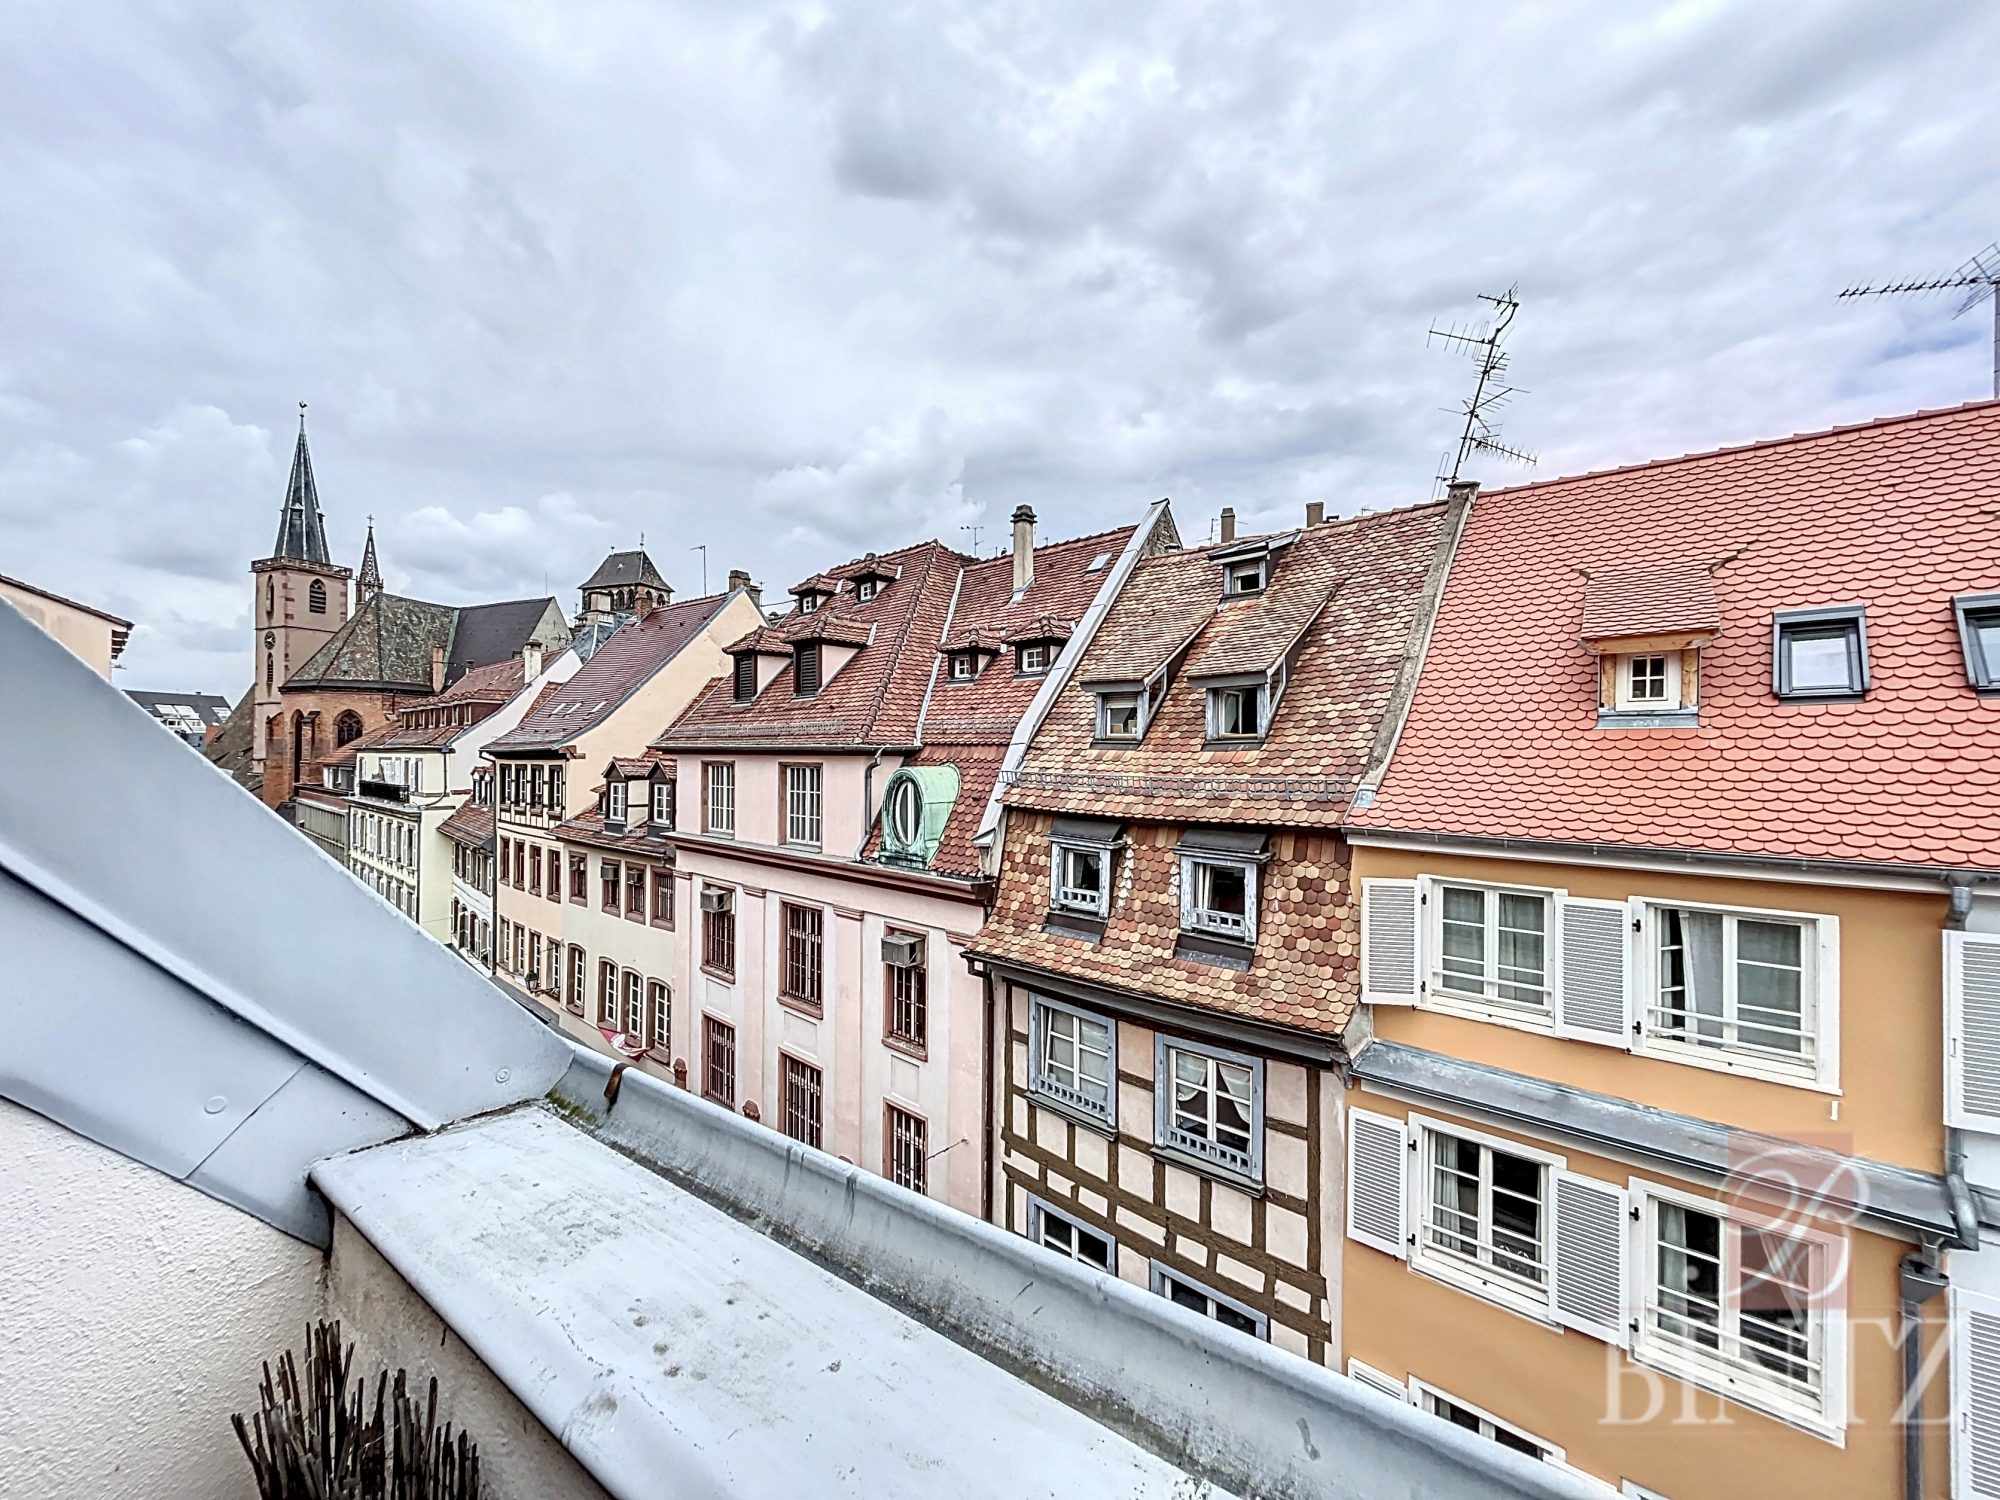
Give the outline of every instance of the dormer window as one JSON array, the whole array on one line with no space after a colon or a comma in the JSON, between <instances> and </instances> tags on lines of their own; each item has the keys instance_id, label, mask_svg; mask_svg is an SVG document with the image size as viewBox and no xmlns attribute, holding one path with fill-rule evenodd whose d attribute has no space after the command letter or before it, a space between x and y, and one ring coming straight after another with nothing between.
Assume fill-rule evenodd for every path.
<instances>
[{"instance_id":1,"label":"dormer window","mask_svg":"<svg viewBox=\"0 0 2000 1500\"><path fill-rule=\"evenodd\" d=\"M979 672L979 653L969 651L951 652L948 665L949 679L954 682L975 680Z\"/></svg>"},{"instance_id":2,"label":"dormer window","mask_svg":"<svg viewBox=\"0 0 2000 1500\"><path fill-rule=\"evenodd\" d=\"M674 816L674 795L675 783L671 781L657 781L652 784L650 815L652 825L656 831L671 828Z\"/></svg>"},{"instance_id":3,"label":"dormer window","mask_svg":"<svg viewBox=\"0 0 2000 1500\"><path fill-rule=\"evenodd\" d=\"M810 614L816 611L819 605L819 599L817 595L808 593L800 595L798 601L799 610L801 614Z\"/></svg>"},{"instance_id":4,"label":"dormer window","mask_svg":"<svg viewBox=\"0 0 2000 1500\"><path fill-rule=\"evenodd\" d=\"M1265 685L1260 683L1214 687L1208 691L1208 736L1210 740L1255 741L1263 736L1266 720Z\"/></svg>"},{"instance_id":5,"label":"dormer window","mask_svg":"<svg viewBox=\"0 0 2000 1500\"><path fill-rule=\"evenodd\" d=\"M605 821L608 826L616 825L622 827L627 817L628 803L628 790L625 781L615 779L607 783L605 801Z\"/></svg>"},{"instance_id":6,"label":"dormer window","mask_svg":"<svg viewBox=\"0 0 2000 1500\"><path fill-rule=\"evenodd\" d=\"M1973 687L1983 692L2000 692L2000 593L1958 596L1953 602L1965 657L1967 677Z\"/></svg>"},{"instance_id":7,"label":"dormer window","mask_svg":"<svg viewBox=\"0 0 2000 1500\"><path fill-rule=\"evenodd\" d=\"M1865 646L1864 612L1861 606L1844 606L1835 608L1789 611L1774 615L1774 693L1784 699L1835 699L1859 697L1866 692L1868 681Z\"/></svg>"},{"instance_id":8,"label":"dormer window","mask_svg":"<svg viewBox=\"0 0 2000 1500\"><path fill-rule=\"evenodd\" d=\"M1049 664L1049 648L1046 644L1021 645L1017 649L1017 674L1025 676L1046 674Z\"/></svg>"},{"instance_id":9,"label":"dormer window","mask_svg":"<svg viewBox=\"0 0 2000 1500\"><path fill-rule=\"evenodd\" d=\"M1057 916L1103 919L1108 916L1114 870L1115 851L1121 838L1121 825L1110 821L1076 817L1057 818L1050 830L1050 911Z\"/></svg>"},{"instance_id":10,"label":"dormer window","mask_svg":"<svg viewBox=\"0 0 2000 1500\"><path fill-rule=\"evenodd\" d=\"M1102 741L1136 741L1140 736L1140 696L1137 692L1125 691L1098 694L1098 705L1096 738Z\"/></svg>"},{"instance_id":11,"label":"dormer window","mask_svg":"<svg viewBox=\"0 0 2000 1500\"><path fill-rule=\"evenodd\" d=\"M1620 655L1612 659L1616 677L1613 703L1617 711L1638 713L1675 711L1682 707L1682 655L1679 651Z\"/></svg>"},{"instance_id":12,"label":"dormer window","mask_svg":"<svg viewBox=\"0 0 2000 1500\"><path fill-rule=\"evenodd\" d=\"M747 652L734 658L733 695L736 702L747 702L755 697L757 690L757 665L755 655Z\"/></svg>"},{"instance_id":13,"label":"dormer window","mask_svg":"<svg viewBox=\"0 0 2000 1500\"><path fill-rule=\"evenodd\" d=\"M867 602L872 600L877 596L880 587L879 580L871 577L861 579L856 582L854 593L857 602Z\"/></svg>"},{"instance_id":14,"label":"dormer window","mask_svg":"<svg viewBox=\"0 0 2000 1500\"><path fill-rule=\"evenodd\" d=\"M1232 597L1256 594L1264 590L1266 582L1266 559L1260 558L1228 564L1225 570L1225 594Z\"/></svg>"}]
</instances>

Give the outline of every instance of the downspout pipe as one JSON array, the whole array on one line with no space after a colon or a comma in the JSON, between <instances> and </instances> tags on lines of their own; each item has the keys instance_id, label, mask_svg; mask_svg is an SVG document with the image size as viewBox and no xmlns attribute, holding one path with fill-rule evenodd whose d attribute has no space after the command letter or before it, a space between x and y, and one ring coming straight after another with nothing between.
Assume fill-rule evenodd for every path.
<instances>
[{"instance_id":1,"label":"downspout pipe","mask_svg":"<svg viewBox=\"0 0 2000 1500\"><path fill-rule=\"evenodd\" d=\"M1962 1129L1952 1126L1947 1129L1945 1181L1957 1235L1953 1249L1978 1250L1981 1244L1980 1221L1965 1178L1965 1149ZM1944 925L1947 932L1965 932L1973 906L1975 887L1986 883L1993 877L1966 873L1954 873L1948 877L1950 908Z\"/></svg>"},{"instance_id":2,"label":"downspout pipe","mask_svg":"<svg viewBox=\"0 0 2000 1500\"><path fill-rule=\"evenodd\" d=\"M878 747L864 772L862 834L853 856L858 861L863 857L873 829L874 813L872 794L873 777L888 747Z\"/></svg>"}]
</instances>

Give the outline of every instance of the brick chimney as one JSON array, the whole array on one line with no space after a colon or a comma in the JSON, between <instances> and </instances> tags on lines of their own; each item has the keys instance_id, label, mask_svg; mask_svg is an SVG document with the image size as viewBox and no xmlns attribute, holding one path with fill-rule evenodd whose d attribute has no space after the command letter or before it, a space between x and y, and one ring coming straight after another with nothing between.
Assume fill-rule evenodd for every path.
<instances>
[{"instance_id":1,"label":"brick chimney","mask_svg":"<svg viewBox=\"0 0 2000 1500\"><path fill-rule=\"evenodd\" d=\"M444 685L445 675L445 650L443 646L434 644L431 649L431 685L433 693L441 691Z\"/></svg>"},{"instance_id":2,"label":"brick chimney","mask_svg":"<svg viewBox=\"0 0 2000 1500\"><path fill-rule=\"evenodd\" d=\"M1013 578L1014 592L1018 595L1025 592L1034 579L1035 512L1025 504L1017 507L1012 517L1013 557Z\"/></svg>"},{"instance_id":3,"label":"brick chimney","mask_svg":"<svg viewBox=\"0 0 2000 1500\"><path fill-rule=\"evenodd\" d=\"M1325 506L1323 501L1307 502L1305 514L1307 528L1323 524L1325 519Z\"/></svg>"},{"instance_id":4,"label":"brick chimney","mask_svg":"<svg viewBox=\"0 0 2000 1500\"><path fill-rule=\"evenodd\" d=\"M1220 511L1219 526L1219 541L1226 544L1234 541L1236 532L1236 515L1233 507L1225 507Z\"/></svg>"},{"instance_id":5,"label":"brick chimney","mask_svg":"<svg viewBox=\"0 0 2000 1500\"><path fill-rule=\"evenodd\" d=\"M522 654L524 670L524 682L533 683L541 675L544 664L544 653L542 645L535 641L530 641L523 648Z\"/></svg>"},{"instance_id":6,"label":"brick chimney","mask_svg":"<svg viewBox=\"0 0 2000 1500\"><path fill-rule=\"evenodd\" d=\"M761 611L761 587L753 584L749 572L741 569L732 569L728 576L728 589L732 591L742 589L751 603Z\"/></svg>"}]
</instances>

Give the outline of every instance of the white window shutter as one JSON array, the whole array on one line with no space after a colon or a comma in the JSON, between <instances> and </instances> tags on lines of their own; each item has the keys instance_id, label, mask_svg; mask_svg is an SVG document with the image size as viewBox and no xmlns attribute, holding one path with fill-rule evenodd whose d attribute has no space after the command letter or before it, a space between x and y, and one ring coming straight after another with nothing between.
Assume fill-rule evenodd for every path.
<instances>
[{"instance_id":1,"label":"white window shutter","mask_svg":"<svg viewBox=\"0 0 2000 1500\"><path fill-rule=\"evenodd\" d=\"M1393 1378L1384 1372L1351 1357L1347 1364L1347 1375L1366 1387L1405 1403L1409 1402L1409 1393L1406 1384Z\"/></svg>"},{"instance_id":2,"label":"white window shutter","mask_svg":"<svg viewBox=\"0 0 2000 1500\"><path fill-rule=\"evenodd\" d=\"M1943 957L1946 1021L1947 1125L2000 1133L2000 935L1945 932Z\"/></svg>"},{"instance_id":3,"label":"white window shutter","mask_svg":"<svg viewBox=\"0 0 2000 1500\"><path fill-rule=\"evenodd\" d=\"M1628 1048L1631 1034L1630 912L1626 903L1563 896L1556 900L1557 952L1556 1029L1560 1036Z\"/></svg>"},{"instance_id":4,"label":"white window shutter","mask_svg":"<svg viewBox=\"0 0 2000 1500\"><path fill-rule=\"evenodd\" d=\"M1401 1120L1364 1111L1347 1111L1347 1225L1350 1238L1401 1259L1407 1256L1405 1198L1408 1150L1406 1127Z\"/></svg>"},{"instance_id":5,"label":"white window shutter","mask_svg":"<svg viewBox=\"0 0 2000 1500\"><path fill-rule=\"evenodd\" d=\"M2000 1500L2000 1299L1955 1288L1952 1292L1952 1385L1954 1497L1958 1500Z\"/></svg>"},{"instance_id":6,"label":"white window shutter","mask_svg":"<svg viewBox=\"0 0 2000 1500\"><path fill-rule=\"evenodd\" d=\"M1626 1190L1560 1169L1551 1172L1551 1275L1554 1317L1558 1323L1616 1345L1626 1344L1629 1325L1626 1238L1630 1221Z\"/></svg>"},{"instance_id":7,"label":"white window shutter","mask_svg":"<svg viewBox=\"0 0 2000 1500\"><path fill-rule=\"evenodd\" d=\"M1361 923L1361 953L1364 1003L1383 1005L1413 1005L1417 1000L1421 973L1420 934L1422 929L1419 881L1412 879L1370 879L1363 881Z\"/></svg>"}]
</instances>

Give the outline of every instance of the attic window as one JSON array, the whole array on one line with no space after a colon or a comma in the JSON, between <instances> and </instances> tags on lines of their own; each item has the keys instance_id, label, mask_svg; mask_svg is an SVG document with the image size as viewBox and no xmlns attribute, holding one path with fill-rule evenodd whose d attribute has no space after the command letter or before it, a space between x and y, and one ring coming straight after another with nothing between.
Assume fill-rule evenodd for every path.
<instances>
[{"instance_id":1,"label":"attic window","mask_svg":"<svg viewBox=\"0 0 2000 1500\"><path fill-rule=\"evenodd\" d=\"M1225 595L1233 597L1262 593L1266 583L1266 559L1260 558L1228 564L1225 570Z\"/></svg>"},{"instance_id":2,"label":"attic window","mask_svg":"<svg viewBox=\"0 0 2000 1500\"><path fill-rule=\"evenodd\" d=\"M1090 562L1084 570L1086 574L1093 574L1104 569L1110 561L1110 553L1098 553Z\"/></svg>"},{"instance_id":3,"label":"attic window","mask_svg":"<svg viewBox=\"0 0 2000 1500\"><path fill-rule=\"evenodd\" d=\"M816 641L797 644L794 650L794 691L796 696L807 696L817 693L821 685L821 663L820 646Z\"/></svg>"},{"instance_id":4,"label":"attic window","mask_svg":"<svg viewBox=\"0 0 2000 1500\"><path fill-rule=\"evenodd\" d=\"M1860 697L1868 687L1863 608L1859 605L1782 612L1774 616L1774 691L1778 697L1792 699L1830 699Z\"/></svg>"},{"instance_id":5,"label":"attic window","mask_svg":"<svg viewBox=\"0 0 2000 1500\"><path fill-rule=\"evenodd\" d=\"M1682 707L1681 674L1681 652L1658 652L1623 655L1615 658L1614 669L1616 673L1614 702L1617 710L1637 713L1670 711Z\"/></svg>"},{"instance_id":6,"label":"attic window","mask_svg":"<svg viewBox=\"0 0 2000 1500\"><path fill-rule=\"evenodd\" d=\"M810 593L799 595L799 609L801 614L809 614L815 612L819 603L818 596Z\"/></svg>"},{"instance_id":7,"label":"attic window","mask_svg":"<svg viewBox=\"0 0 2000 1500\"><path fill-rule=\"evenodd\" d=\"M878 594L880 585L878 580L871 577L858 580L855 585L855 597L858 602L865 602L873 600Z\"/></svg>"},{"instance_id":8,"label":"attic window","mask_svg":"<svg viewBox=\"0 0 2000 1500\"><path fill-rule=\"evenodd\" d=\"M1022 675L1042 675L1047 672L1049 664L1049 647L1045 644L1020 645L1017 649L1017 674Z\"/></svg>"},{"instance_id":9,"label":"attic window","mask_svg":"<svg viewBox=\"0 0 2000 1500\"><path fill-rule=\"evenodd\" d=\"M1212 740L1256 740L1263 736L1266 721L1265 688L1260 682L1211 688L1208 693L1208 737Z\"/></svg>"},{"instance_id":10,"label":"attic window","mask_svg":"<svg viewBox=\"0 0 2000 1500\"><path fill-rule=\"evenodd\" d=\"M978 653L969 651L951 653L949 659L949 678L953 681L971 681L977 677L979 669Z\"/></svg>"},{"instance_id":11,"label":"attic window","mask_svg":"<svg viewBox=\"0 0 2000 1500\"><path fill-rule=\"evenodd\" d=\"M1953 601L1965 657L1967 676L1971 685L1983 692L2000 691L2000 593L1959 596Z\"/></svg>"},{"instance_id":12,"label":"attic window","mask_svg":"<svg viewBox=\"0 0 2000 1500\"><path fill-rule=\"evenodd\" d=\"M757 663L753 653L745 653L735 658L733 690L735 702L746 702L755 697L757 686Z\"/></svg>"},{"instance_id":13,"label":"attic window","mask_svg":"<svg viewBox=\"0 0 2000 1500\"><path fill-rule=\"evenodd\" d=\"M1140 695L1134 691L1102 693L1098 695L1098 705L1096 738L1107 741L1136 741L1140 736Z\"/></svg>"}]
</instances>

